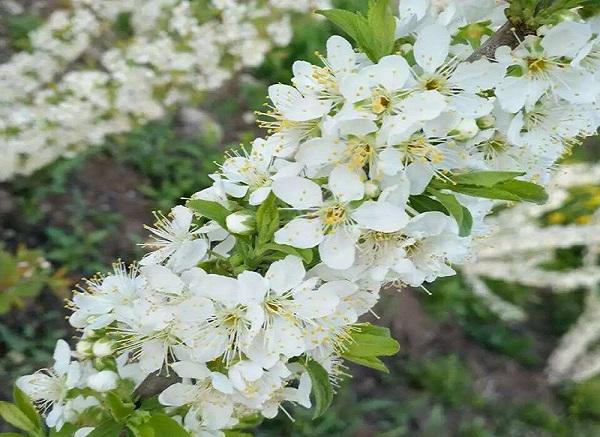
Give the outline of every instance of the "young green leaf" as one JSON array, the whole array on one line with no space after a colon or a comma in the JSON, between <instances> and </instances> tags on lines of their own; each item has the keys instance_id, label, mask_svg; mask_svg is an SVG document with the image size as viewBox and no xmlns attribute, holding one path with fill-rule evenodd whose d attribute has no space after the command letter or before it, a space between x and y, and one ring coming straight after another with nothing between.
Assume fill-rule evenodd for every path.
<instances>
[{"instance_id":1,"label":"young green leaf","mask_svg":"<svg viewBox=\"0 0 600 437\"><path fill-rule=\"evenodd\" d=\"M38 436L43 435L41 429L37 426L36 422L31 420L28 416L15 405L8 402L0 401L0 416L8 423L16 428L24 431L33 436Z\"/></svg>"},{"instance_id":2,"label":"young green leaf","mask_svg":"<svg viewBox=\"0 0 600 437\"><path fill-rule=\"evenodd\" d=\"M399 343L391 337L389 329L368 324L355 325L359 329L352 334L352 341L346 345L346 349L342 355L343 358L354 363L382 371L387 373L388 370L384 363L377 357L382 356L391 356L396 354L400 349Z\"/></svg>"},{"instance_id":3,"label":"young green leaf","mask_svg":"<svg viewBox=\"0 0 600 437\"><path fill-rule=\"evenodd\" d=\"M455 218L459 228L459 236L464 237L470 235L473 221L470 211L459 202L454 195L440 192L436 190L432 190L433 195L445 208L450 215Z\"/></svg>"},{"instance_id":4,"label":"young green leaf","mask_svg":"<svg viewBox=\"0 0 600 437\"><path fill-rule=\"evenodd\" d=\"M197 199L193 199L188 201L186 205L188 207L199 213L203 216L212 220L216 221L219 225L225 229L227 229L226 220L227 216L231 214L231 212L221 205L219 203L215 202Z\"/></svg>"},{"instance_id":5,"label":"young green leaf","mask_svg":"<svg viewBox=\"0 0 600 437\"><path fill-rule=\"evenodd\" d=\"M13 398L16 406L28 417L31 422L35 424L38 429L43 429L43 422L41 416L39 412L27 395L14 384L13 391Z\"/></svg>"},{"instance_id":6,"label":"young green leaf","mask_svg":"<svg viewBox=\"0 0 600 437\"><path fill-rule=\"evenodd\" d=\"M318 10L317 13L324 16L339 27L353 39L358 42L360 31L358 29L366 24L366 19L359 14L349 11L341 9L331 9L327 10Z\"/></svg>"},{"instance_id":7,"label":"young green leaf","mask_svg":"<svg viewBox=\"0 0 600 437\"><path fill-rule=\"evenodd\" d=\"M312 249L301 249L295 248L291 246L274 243L268 243L263 245L260 252L264 252L270 250L286 254L291 255L297 256L301 258L305 264L311 264L314 257Z\"/></svg>"},{"instance_id":8,"label":"young green leaf","mask_svg":"<svg viewBox=\"0 0 600 437\"><path fill-rule=\"evenodd\" d=\"M465 185L473 185L487 187L492 187L499 183L515 179L517 177L522 176L526 173L520 172L511 172L489 171L478 171L476 172L472 172L454 175L451 178L455 183Z\"/></svg>"},{"instance_id":9,"label":"young green leaf","mask_svg":"<svg viewBox=\"0 0 600 437\"><path fill-rule=\"evenodd\" d=\"M277 207L277 197L272 193L270 193L266 200L261 204L256 213L256 217L258 236L258 245L262 245L271 241L275 233L279 228L279 211Z\"/></svg>"},{"instance_id":10,"label":"young green leaf","mask_svg":"<svg viewBox=\"0 0 600 437\"><path fill-rule=\"evenodd\" d=\"M389 5L389 0L370 0L367 18L369 27L371 31L374 46L375 56L378 60L385 56L392 54L394 49L396 26L396 21Z\"/></svg>"},{"instance_id":11,"label":"young green leaf","mask_svg":"<svg viewBox=\"0 0 600 437\"><path fill-rule=\"evenodd\" d=\"M124 427L123 425L112 420L108 420L103 422L94 429L87 437L115 437L119 436Z\"/></svg>"},{"instance_id":12,"label":"young green leaf","mask_svg":"<svg viewBox=\"0 0 600 437\"><path fill-rule=\"evenodd\" d=\"M144 425L150 428L154 431L156 437L168 436L171 437L190 437L190 434L178 423L172 418L164 414L153 414L150 420Z\"/></svg>"},{"instance_id":13,"label":"young green leaf","mask_svg":"<svg viewBox=\"0 0 600 437\"><path fill-rule=\"evenodd\" d=\"M364 52L371 60L376 63L383 57L392 54L394 50L396 22L389 5L389 0L370 0L368 12L366 17L360 14L340 9L321 10L317 12L326 17L343 30L355 41L360 50Z\"/></svg>"},{"instance_id":14,"label":"young green leaf","mask_svg":"<svg viewBox=\"0 0 600 437\"><path fill-rule=\"evenodd\" d=\"M343 358L349 361L359 365L377 370L386 373L390 373L387 367L379 358L375 357L368 357L348 356L344 355Z\"/></svg>"},{"instance_id":15,"label":"young green leaf","mask_svg":"<svg viewBox=\"0 0 600 437\"><path fill-rule=\"evenodd\" d=\"M124 424L129 416L134 412L135 408L134 404L130 403L124 403L120 396L113 391L111 391L106 394L106 401L110 411L112 415L116 422Z\"/></svg>"},{"instance_id":16,"label":"young green leaf","mask_svg":"<svg viewBox=\"0 0 600 437\"><path fill-rule=\"evenodd\" d=\"M502 189L518 196L523 201L540 204L545 204L548 200L548 194L544 187L530 182L518 180L510 180L496 185L495 187Z\"/></svg>"},{"instance_id":17,"label":"young green leaf","mask_svg":"<svg viewBox=\"0 0 600 437\"><path fill-rule=\"evenodd\" d=\"M300 361L308 371L312 384L312 393L314 398L315 410L313 416L313 420L321 416L327 411L333 400L333 389L330 382L328 372L316 361L311 358L307 357L306 360L302 359Z\"/></svg>"}]
</instances>

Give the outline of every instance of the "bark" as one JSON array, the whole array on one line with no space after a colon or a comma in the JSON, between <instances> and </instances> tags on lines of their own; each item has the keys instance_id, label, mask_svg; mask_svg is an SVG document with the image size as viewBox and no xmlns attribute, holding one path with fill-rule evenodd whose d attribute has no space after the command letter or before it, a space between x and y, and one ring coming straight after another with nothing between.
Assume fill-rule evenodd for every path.
<instances>
[{"instance_id":1,"label":"bark","mask_svg":"<svg viewBox=\"0 0 600 437\"><path fill-rule=\"evenodd\" d=\"M495 55L496 49L502 46L508 46L512 48L516 48L525 35L525 32L517 28L508 20L502 27L487 40L486 40L484 44L476 50L473 53L467 60L469 62L473 62L482 58L493 59Z\"/></svg>"}]
</instances>

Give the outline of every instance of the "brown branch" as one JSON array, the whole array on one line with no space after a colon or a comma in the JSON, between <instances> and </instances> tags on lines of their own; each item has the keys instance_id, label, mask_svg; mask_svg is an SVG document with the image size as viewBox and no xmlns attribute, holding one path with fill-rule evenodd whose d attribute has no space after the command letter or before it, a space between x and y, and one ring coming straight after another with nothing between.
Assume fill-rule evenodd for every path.
<instances>
[{"instance_id":1,"label":"brown branch","mask_svg":"<svg viewBox=\"0 0 600 437\"><path fill-rule=\"evenodd\" d=\"M181 380L174 372L167 375L163 373L156 375L149 375L135 391L134 394L141 399L147 399L159 394L174 383L181 381Z\"/></svg>"},{"instance_id":2,"label":"brown branch","mask_svg":"<svg viewBox=\"0 0 600 437\"><path fill-rule=\"evenodd\" d=\"M473 62L482 58L493 59L497 48L504 46L509 46L514 50L527 33L517 28L508 20L504 25L497 30L490 38L486 40L484 44L476 50L473 53L467 60L467 62Z\"/></svg>"}]
</instances>

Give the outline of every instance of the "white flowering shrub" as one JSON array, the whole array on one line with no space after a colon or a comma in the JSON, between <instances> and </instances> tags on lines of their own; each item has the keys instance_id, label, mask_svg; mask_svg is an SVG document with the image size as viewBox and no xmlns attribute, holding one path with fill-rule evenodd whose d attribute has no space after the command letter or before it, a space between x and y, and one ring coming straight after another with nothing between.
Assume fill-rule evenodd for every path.
<instances>
[{"instance_id":1,"label":"white flowering shrub","mask_svg":"<svg viewBox=\"0 0 600 437\"><path fill-rule=\"evenodd\" d=\"M19 175L26 175L62 156L70 156L90 146L102 144L106 136L128 131L134 126L163 116L168 109L189 101L194 95L216 89L241 69L259 65L271 47L289 44L292 35L291 18L294 12L306 13L317 7L326 7L329 0L305 0L292 2L276 0L111 0L105 1L73 0L71 8L54 11L45 23L30 33L31 50L17 53L0 67L0 181Z\"/></svg>"},{"instance_id":2,"label":"white flowering shrub","mask_svg":"<svg viewBox=\"0 0 600 437\"><path fill-rule=\"evenodd\" d=\"M437 278L456 274L453 265L462 263L471 251L471 239L484 233L483 218L489 214L494 199L543 203L548 199L544 187L554 161L599 126L597 61L600 22L589 17L590 8L573 9L572 1L537 17L544 26L533 27L535 16L513 29L500 18L508 5L494 1L402 1L396 18L385 0L373 0L367 17L340 9L321 12L351 35L356 47L340 36L331 37L321 66L295 62L293 86L277 84L268 89L272 107L260 116L270 135L226 157L211 186L157 221L147 255L129 269L118 263L113 273L90 280L72 297L70 323L83 333L73 353L63 340L57 344L54 367L19 379L15 397L21 408L13 406L4 417L18 418L36 434L42 427L24 394L40 406L54 435L152 435L195 436L232 435L264 418L271 418L291 404L314 408L316 418L331 404L336 385L347 373L346 361L386 371L381 357L395 354L399 348L387 329L360 322L360 316L372 310L383 284L423 287ZM513 1L507 13L512 20L528 16L527 1ZM495 59L480 58L497 47Z\"/></svg>"},{"instance_id":3,"label":"white flowering shrub","mask_svg":"<svg viewBox=\"0 0 600 437\"><path fill-rule=\"evenodd\" d=\"M586 290L585 308L579 319L564 337L549 359L547 371L550 380L555 383L567 380L583 380L600 373L600 353L595 346L600 336L600 295L597 290L600 280L600 268L598 261L600 246L600 165L572 164L557 171L549 185L549 200L544 206L520 204L502 211L486 220L490 233L486 238L478 241L473 250L475 254L473 261L465 264L461 271L475 293L481 298L503 319L509 322L524 320L528 316L521 308L502 299L486 284L485 279L496 279L562 293ZM579 265L569 268L559 261L556 251L579 248L582 253Z\"/></svg>"}]
</instances>

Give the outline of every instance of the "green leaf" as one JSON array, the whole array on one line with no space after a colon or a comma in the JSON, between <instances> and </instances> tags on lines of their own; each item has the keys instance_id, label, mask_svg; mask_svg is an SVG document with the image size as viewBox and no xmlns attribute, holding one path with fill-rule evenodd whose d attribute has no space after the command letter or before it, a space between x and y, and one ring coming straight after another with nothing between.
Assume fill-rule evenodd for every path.
<instances>
[{"instance_id":1,"label":"green leaf","mask_svg":"<svg viewBox=\"0 0 600 437\"><path fill-rule=\"evenodd\" d=\"M376 326L368 323L356 325L357 331L352 332L352 341L348 343L342 357L347 360L358 364L388 373L388 370L384 363L377 357L382 356L390 356L394 355L400 350L400 346L398 342L392 338L388 328Z\"/></svg>"},{"instance_id":2,"label":"green leaf","mask_svg":"<svg viewBox=\"0 0 600 437\"><path fill-rule=\"evenodd\" d=\"M226 217L232 213L220 204L216 202L209 201L197 199L193 199L188 201L186 205L188 207L199 213L203 216L212 220L216 221L219 225L225 229L227 229L226 222Z\"/></svg>"},{"instance_id":3,"label":"green leaf","mask_svg":"<svg viewBox=\"0 0 600 437\"><path fill-rule=\"evenodd\" d=\"M459 228L459 236L464 237L470 235L473 221L470 211L459 202L454 195L440 192L436 190L432 190L433 195L445 208L450 215L455 218L456 221Z\"/></svg>"},{"instance_id":4,"label":"green leaf","mask_svg":"<svg viewBox=\"0 0 600 437\"><path fill-rule=\"evenodd\" d=\"M330 9L328 10L318 10L317 13L324 16L340 28L356 41L358 41L360 33L359 29L367 23L366 19L359 14L341 9Z\"/></svg>"},{"instance_id":5,"label":"green leaf","mask_svg":"<svg viewBox=\"0 0 600 437\"><path fill-rule=\"evenodd\" d=\"M545 204L548 200L548 195L544 187L530 182L518 180L510 180L496 185L495 187L502 189L518 196L520 200L540 204Z\"/></svg>"},{"instance_id":6,"label":"green leaf","mask_svg":"<svg viewBox=\"0 0 600 437\"><path fill-rule=\"evenodd\" d=\"M431 211L437 211L445 213L447 212L446 208L438 201L429 197L425 195L415 195L409 197L409 205L413 208L420 213Z\"/></svg>"},{"instance_id":7,"label":"green leaf","mask_svg":"<svg viewBox=\"0 0 600 437\"><path fill-rule=\"evenodd\" d=\"M305 264L310 264L313 260L313 249L301 249L295 248L291 246L274 243L269 243L262 246L262 251L271 250L291 255L297 256L301 258Z\"/></svg>"},{"instance_id":8,"label":"green leaf","mask_svg":"<svg viewBox=\"0 0 600 437\"><path fill-rule=\"evenodd\" d=\"M391 11L389 4L389 0L370 0L369 8L367 17L369 28L373 36L374 45L371 49L375 52L375 56L378 60L385 56L392 54L394 49L396 26L396 21Z\"/></svg>"},{"instance_id":9,"label":"green leaf","mask_svg":"<svg viewBox=\"0 0 600 437\"><path fill-rule=\"evenodd\" d=\"M172 418L164 414L154 414L145 425L154 431L156 437L161 437L165 436L172 437L190 437L190 434L178 423Z\"/></svg>"},{"instance_id":10,"label":"green leaf","mask_svg":"<svg viewBox=\"0 0 600 437\"><path fill-rule=\"evenodd\" d=\"M120 433L123 429L123 425L112 420L108 420L103 422L94 429L87 437L118 437Z\"/></svg>"},{"instance_id":11,"label":"green leaf","mask_svg":"<svg viewBox=\"0 0 600 437\"><path fill-rule=\"evenodd\" d=\"M271 241L275 233L279 228L279 211L277 207L277 198L272 192L269 195L257 210L256 217L258 236L258 244L261 245L265 244Z\"/></svg>"},{"instance_id":12,"label":"green leaf","mask_svg":"<svg viewBox=\"0 0 600 437\"><path fill-rule=\"evenodd\" d=\"M71 437L74 435L78 428L72 424L66 423L61 429L60 431L53 429L50 432L49 437Z\"/></svg>"},{"instance_id":13,"label":"green leaf","mask_svg":"<svg viewBox=\"0 0 600 437\"><path fill-rule=\"evenodd\" d=\"M225 437L253 437L253 434L239 431L231 430L226 430L224 431Z\"/></svg>"},{"instance_id":14,"label":"green leaf","mask_svg":"<svg viewBox=\"0 0 600 437\"><path fill-rule=\"evenodd\" d=\"M5 433L0 433L0 437L24 437L24 434L15 433L9 432Z\"/></svg>"},{"instance_id":15,"label":"green leaf","mask_svg":"<svg viewBox=\"0 0 600 437\"><path fill-rule=\"evenodd\" d=\"M348 355L355 357L366 357L389 356L395 355L400 349L400 345L396 340L392 338L389 329L372 325L373 324L365 324L356 325L357 330L352 333L352 340L346 345L346 349L343 356Z\"/></svg>"},{"instance_id":16,"label":"green leaf","mask_svg":"<svg viewBox=\"0 0 600 437\"><path fill-rule=\"evenodd\" d=\"M33 421L15 405L8 402L0 401L0 415L6 422L19 429L36 436L41 434L41 432L34 421Z\"/></svg>"},{"instance_id":17,"label":"green leaf","mask_svg":"<svg viewBox=\"0 0 600 437\"><path fill-rule=\"evenodd\" d=\"M312 384L312 393L314 398L315 410L313 416L313 420L321 416L327 411L333 400L333 389L331 385L327 371L316 361L311 358L307 357L306 360L302 359L300 361L308 371Z\"/></svg>"},{"instance_id":18,"label":"green leaf","mask_svg":"<svg viewBox=\"0 0 600 437\"><path fill-rule=\"evenodd\" d=\"M112 415L116 422L123 424L126 422L128 417L134 412L135 408L134 403L124 403L120 396L113 391L111 391L106 394L106 401L108 405L110 411Z\"/></svg>"},{"instance_id":19,"label":"green leaf","mask_svg":"<svg viewBox=\"0 0 600 437\"><path fill-rule=\"evenodd\" d=\"M14 384L13 391L13 397L15 404L27 417L31 422L35 424L38 429L43 429L43 422L41 416L36 408L33 403L27 395Z\"/></svg>"},{"instance_id":20,"label":"green leaf","mask_svg":"<svg viewBox=\"0 0 600 437\"><path fill-rule=\"evenodd\" d=\"M455 183L465 185L473 185L487 187L492 187L499 183L515 179L517 177L522 176L526 173L520 172L511 172L489 171L479 171L477 172L472 172L454 175L451 178Z\"/></svg>"},{"instance_id":21,"label":"green leaf","mask_svg":"<svg viewBox=\"0 0 600 437\"><path fill-rule=\"evenodd\" d=\"M349 35L356 43L359 49L365 53L374 63L378 62L382 57L392 54L394 50L396 22L389 5L389 0L370 0L369 5L369 9L366 17L360 14L340 9L321 10L317 12L326 17Z\"/></svg>"},{"instance_id":22,"label":"green leaf","mask_svg":"<svg viewBox=\"0 0 600 437\"><path fill-rule=\"evenodd\" d=\"M376 357L365 357L345 356L344 354L344 359L359 365L377 370L386 373L390 373L387 367L381 360Z\"/></svg>"}]
</instances>

